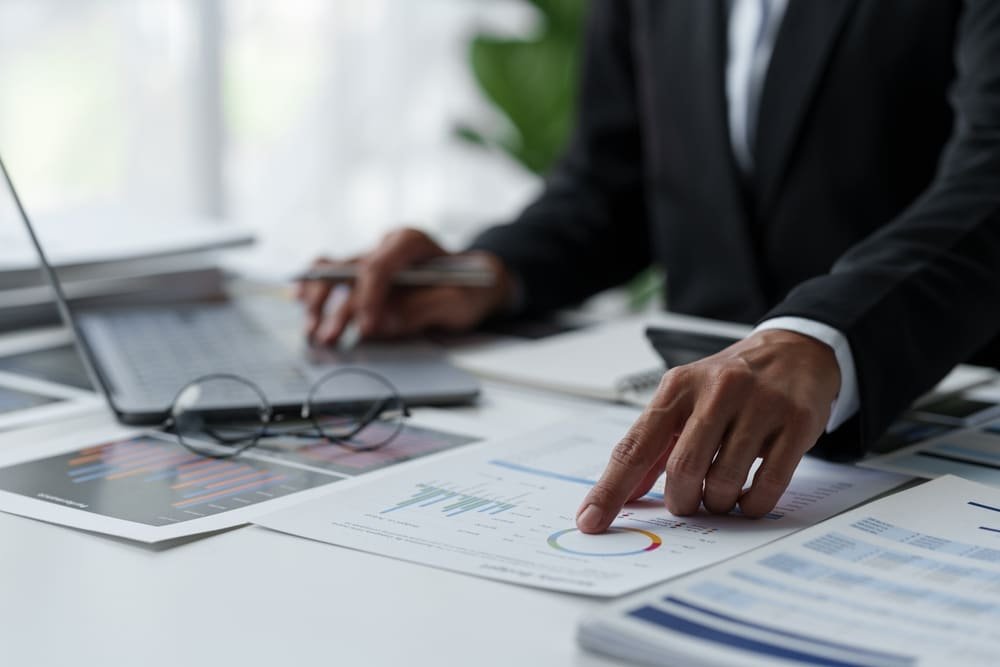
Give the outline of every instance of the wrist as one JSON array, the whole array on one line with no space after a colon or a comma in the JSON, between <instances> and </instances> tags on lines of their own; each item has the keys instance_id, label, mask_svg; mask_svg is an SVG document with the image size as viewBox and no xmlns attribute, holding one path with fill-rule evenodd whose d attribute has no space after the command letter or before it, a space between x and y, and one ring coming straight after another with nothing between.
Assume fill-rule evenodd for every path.
<instances>
[{"instance_id":1,"label":"wrist","mask_svg":"<svg viewBox=\"0 0 1000 667\"><path fill-rule=\"evenodd\" d=\"M779 363L790 372L808 374L818 385L819 391L832 402L838 397L841 384L841 371L834 349L825 342L799 332L781 329L770 329L756 332L746 339L759 353L750 361L751 365L765 363Z\"/></svg>"}]
</instances>

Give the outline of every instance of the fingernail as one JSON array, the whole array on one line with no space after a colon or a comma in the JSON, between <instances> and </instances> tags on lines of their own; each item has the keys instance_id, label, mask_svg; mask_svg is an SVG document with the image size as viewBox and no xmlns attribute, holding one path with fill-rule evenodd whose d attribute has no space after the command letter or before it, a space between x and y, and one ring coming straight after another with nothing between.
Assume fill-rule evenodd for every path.
<instances>
[{"instance_id":1,"label":"fingernail","mask_svg":"<svg viewBox=\"0 0 1000 667\"><path fill-rule=\"evenodd\" d=\"M577 527L584 532L596 532L603 529L603 524L604 512L596 505L590 504L581 512L577 515Z\"/></svg>"},{"instance_id":2,"label":"fingernail","mask_svg":"<svg viewBox=\"0 0 1000 667\"><path fill-rule=\"evenodd\" d=\"M358 325L352 321L347 324L341 335L339 345L340 349L346 351L352 350L360 341L362 337Z\"/></svg>"}]
</instances>

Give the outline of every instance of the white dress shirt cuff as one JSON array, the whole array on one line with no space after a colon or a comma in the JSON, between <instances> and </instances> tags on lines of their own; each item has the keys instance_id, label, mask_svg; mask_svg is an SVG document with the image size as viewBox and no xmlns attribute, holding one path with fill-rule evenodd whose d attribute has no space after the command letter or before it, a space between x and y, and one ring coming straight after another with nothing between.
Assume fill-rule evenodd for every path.
<instances>
[{"instance_id":1,"label":"white dress shirt cuff","mask_svg":"<svg viewBox=\"0 0 1000 667\"><path fill-rule=\"evenodd\" d=\"M825 343L833 350L840 370L841 384L837 397L834 401L826 428L828 433L833 431L856 413L859 408L859 401L857 379L853 355L847 340L842 332L825 324L806 318L783 316L764 321L755 328L754 332L777 329L791 331L805 335Z\"/></svg>"}]
</instances>

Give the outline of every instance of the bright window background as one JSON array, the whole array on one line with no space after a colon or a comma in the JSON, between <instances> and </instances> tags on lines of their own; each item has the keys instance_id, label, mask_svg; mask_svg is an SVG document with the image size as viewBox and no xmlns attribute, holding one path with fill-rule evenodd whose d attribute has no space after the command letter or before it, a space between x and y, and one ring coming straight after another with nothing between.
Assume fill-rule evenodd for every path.
<instances>
[{"instance_id":1,"label":"bright window background","mask_svg":"<svg viewBox=\"0 0 1000 667\"><path fill-rule=\"evenodd\" d=\"M31 212L41 219L128 211L127 224L141 225L144 217L214 217L254 227L261 241L253 266L265 272L300 265L319 253L348 256L374 243L386 230L403 222L429 228L451 245L459 245L486 224L511 218L538 189L538 181L503 155L465 144L452 133L458 121L499 122L477 89L466 62L467 43L478 30L516 34L531 30L536 17L516 0L3 0L0 4L0 149Z\"/></svg>"}]
</instances>

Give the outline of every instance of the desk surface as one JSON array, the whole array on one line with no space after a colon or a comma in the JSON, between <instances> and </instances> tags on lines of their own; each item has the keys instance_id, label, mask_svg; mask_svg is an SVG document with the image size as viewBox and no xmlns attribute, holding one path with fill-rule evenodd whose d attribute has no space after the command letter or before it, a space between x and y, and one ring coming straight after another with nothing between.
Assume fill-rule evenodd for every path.
<instances>
[{"instance_id":1,"label":"desk surface","mask_svg":"<svg viewBox=\"0 0 1000 667\"><path fill-rule=\"evenodd\" d=\"M460 665L611 665L575 645L575 626L580 615L603 604L597 600L529 589L443 571L279 534L255 527L246 527L158 549L0 513L0 664L9 665L283 665ZM480 406L459 409L499 437L588 408L588 403L488 384ZM31 437L42 437L97 425L109 419L103 412L31 431ZM0 436L0 447L23 442L25 431Z\"/></svg>"}]
</instances>

